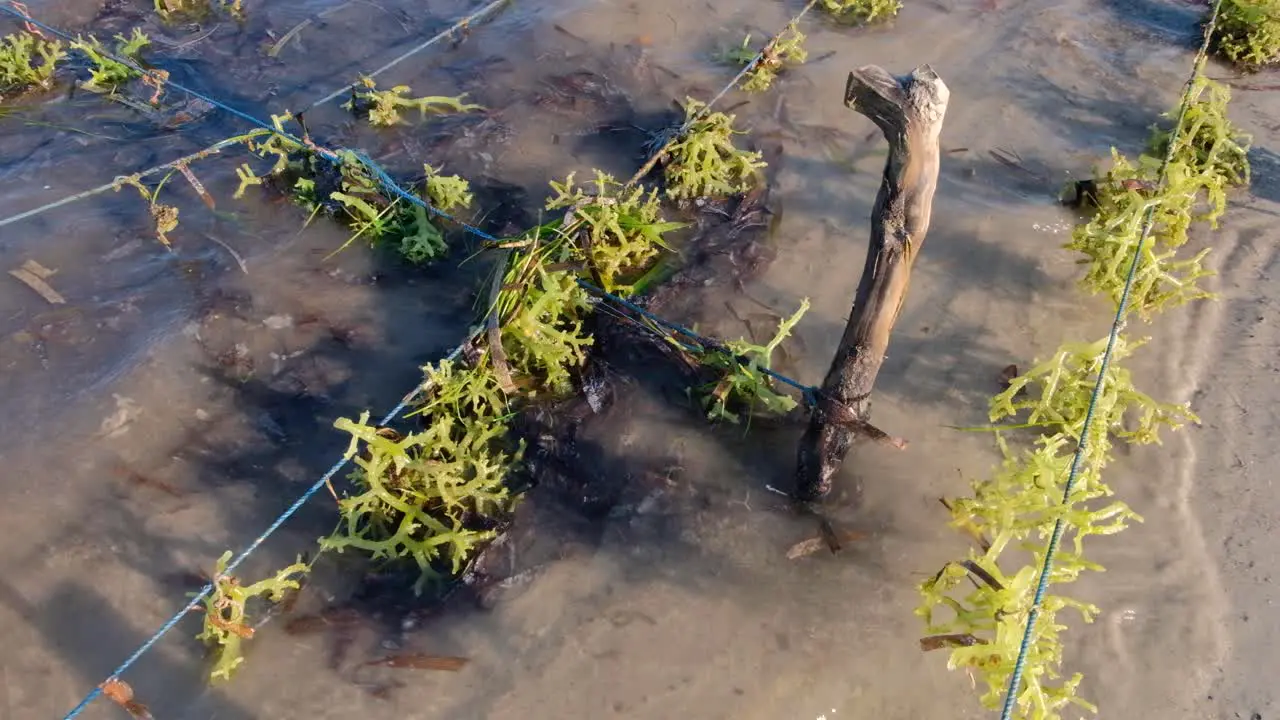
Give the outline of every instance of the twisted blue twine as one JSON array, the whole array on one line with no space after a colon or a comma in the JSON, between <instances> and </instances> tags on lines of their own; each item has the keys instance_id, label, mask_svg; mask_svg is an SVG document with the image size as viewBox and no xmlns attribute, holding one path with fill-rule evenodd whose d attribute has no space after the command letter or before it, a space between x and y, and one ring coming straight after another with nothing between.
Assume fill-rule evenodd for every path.
<instances>
[{"instance_id":1,"label":"twisted blue twine","mask_svg":"<svg viewBox=\"0 0 1280 720\"><path fill-rule=\"evenodd\" d=\"M1087 450L1090 431L1097 403L1102 393L1115 345L1124 326L1132 288L1143 256L1143 248L1149 238L1153 225L1154 211L1159 202L1153 202L1147 207L1140 236L1101 360L1096 380L1063 493L1063 506L1068 505ZM1047 548L1013 672L1010 678L1001 713L1000 720L1011 720L1015 709L1027 658L1035 633L1036 626L1053 567L1054 559L1066 527L1066 520L1060 515L1055 523ZM1221 7L1221 0L1215 0L1209 19L1205 26L1203 42L1196 56L1191 73L1184 88L1179 111L1159 173L1157 195L1167 185L1167 174L1190 102L1190 95L1205 60Z\"/></svg>"},{"instance_id":2,"label":"twisted blue twine","mask_svg":"<svg viewBox=\"0 0 1280 720\"><path fill-rule=\"evenodd\" d=\"M597 295L690 339L705 348L727 353L743 366L749 365L751 360L731 352L723 342L701 335L683 325L665 319L624 298L607 292L582 279L575 279L579 286L591 293ZM817 395L821 392L818 388L801 383L766 367L756 367L758 371L771 378L799 390L810 406L815 404Z\"/></svg>"}]
</instances>

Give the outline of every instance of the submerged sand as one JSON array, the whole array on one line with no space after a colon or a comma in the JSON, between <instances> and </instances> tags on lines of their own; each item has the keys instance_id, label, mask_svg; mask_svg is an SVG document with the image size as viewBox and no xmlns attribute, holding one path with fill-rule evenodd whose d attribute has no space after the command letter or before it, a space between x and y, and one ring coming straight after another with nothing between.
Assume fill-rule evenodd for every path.
<instances>
[{"instance_id":1,"label":"submerged sand","mask_svg":"<svg viewBox=\"0 0 1280 720\"><path fill-rule=\"evenodd\" d=\"M892 28L854 32L807 20L811 62L737 112L755 144L775 150L776 261L746 287L713 286L695 320L708 333L732 338L769 327L761 303L784 315L812 300L780 369L809 382L820 380L845 321L866 248L868 215L885 156L873 126L840 104L847 69L873 63L899 73L928 62L952 89L934 220L876 392L876 424L912 441L907 452L864 446L851 455L831 503L834 519L869 535L840 555L787 560L786 549L814 531L764 488L786 478L794 461L795 431L710 429L668 395L640 383L621 389L622 408L590 430L619 470L670 465L662 482L639 483L608 521L548 529L551 562L485 612L454 607L405 628L368 623L335 664L332 634L291 635L272 622L253 641L246 668L230 685L206 690L194 619L184 622L125 677L159 718L413 717L418 718L984 718L968 676L947 671L945 656L919 652L915 584L965 549L937 502L997 460L988 438L945 428L980 422L1001 369L1106 333L1109 308L1077 290L1075 257L1060 248L1076 218L1054 201L1059 182L1083 175L1114 146L1134 155L1186 76L1200 8L1179 2L909 1ZM405 273L360 250L324 259L345 238L324 221L300 233L298 213L258 200L232 204L234 158L202 171L226 215L210 214L188 190L174 255L157 248L126 199L109 194L2 230L5 268L31 258L53 269L68 306L51 307L18 283L0 284L1 513L8 539L0 548L0 716L60 717L182 604L188 573L245 544L327 466L345 446L331 419L391 406L429 362L461 339L479 271L471 265ZM1237 90L1231 116L1255 137L1253 188L1234 195L1223 227L1199 234L1221 296L1129 327L1154 339L1134 360L1138 385L1164 402L1190 401L1203 423L1124 454L1109 470L1110 485L1147 520L1118 537L1093 539L1091 555L1108 568L1070 590L1104 609L1097 622L1067 631L1067 670L1080 671L1102 717L1270 718L1278 711L1274 677L1280 628L1271 600L1280 557L1272 531L1280 493L1266 468L1274 458L1275 332L1280 102L1273 92ZM544 79L583 69L606 75L645 114L686 96L709 97L729 76L705 60L709 50L781 27L794 3L564 2L520 2L456 49L407 62L388 78L434 92L465 90L500 113L506 133L451 134L445 151L426 129L343 135L402 168L443 151L459 173L501 180L540 198L546 181L599 166L624 175L632 160L587 135L611 110L534 101ZM415 4L393 0L338 9L269 62L261 47L329 3L252 4L249 30L220 26L213 39L183 48L190 73L243 105L276 110L322 95L436 28ZM51 99L36 117L123 139L119 142L0 119L0 216L178 155L240 128L216 118L183 134L161 133L95 98ZM251 577L288 562L333 526L332 502L321 497L272 539L245 572ZM470 657L460 674L358 667L397 648ZM324 563L314 606L349 587L355 567ZM345 133L333 107L313 121L322 132ZM65 1L50 9L68 22L94 14ZM457 2L430 4L439 19L464 14ZM245 274L211 236L245 256ZM100 702L85 717L120 715ZM201 30L171 30L177 44Z\"/></svg>"}]
</instances>

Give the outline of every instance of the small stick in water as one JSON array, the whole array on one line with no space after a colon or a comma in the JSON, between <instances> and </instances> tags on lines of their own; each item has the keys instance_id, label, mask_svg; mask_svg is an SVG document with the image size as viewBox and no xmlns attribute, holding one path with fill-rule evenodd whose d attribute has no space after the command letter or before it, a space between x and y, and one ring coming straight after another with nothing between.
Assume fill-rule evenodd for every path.
<instances>
[{"instance_id":1,"label":"small stick in water","mask_svg":"<svg viewBox=\"0 0 1280 720\"><path fill-rule=\"evenodd\" d=\"M438 670L457 672L469 662L467 658L448 656L440 656L416 653L390 656L364 663L368 666L379 666L397 668Z\"/></svg>"}]
</instances>

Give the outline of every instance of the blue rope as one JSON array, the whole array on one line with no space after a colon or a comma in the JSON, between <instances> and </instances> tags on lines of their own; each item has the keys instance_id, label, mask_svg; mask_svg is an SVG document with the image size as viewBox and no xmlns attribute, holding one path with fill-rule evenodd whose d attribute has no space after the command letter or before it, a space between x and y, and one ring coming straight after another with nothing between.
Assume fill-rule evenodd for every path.
<instances>
[{"instance_id":1,"label":"blue rope","mask_svg":"<svg viewBox=\"0 0 1280 720\"><path fill-rule=\"evenodd\" d=\"M468 233L492 243L500 243L501 239L465 222L446 212L431 205L418 196L404 189L384 170L360 150L345 150L359 160L362 165L371 172L387 191L420 207L434 215L457 225ZM341 163L341 158L334 154L331 160Z\"/></svg>"},{"instance_id":2,"label":"blue rope","mask_svg":"<svg viewBox=\"0 0 1280 720\"><path fill-rule=\"evenodd\" d=\"M453 37L456 32L467 29L475 22L485 20L496 11L506 6L511 0L491 0L493 1L453 23L450 27L403 53L365 76L369 78L374 78L423 50L445 39ZM343 87L303 108L299 113L307 112L314 108L327 103L360 86L358 82Z\"/></svg>"},{"instance_id":3,"label":"blue rope","mask_svg":"<svg viewBox=\"0 0 1280 720\"><path fill-rule=\"evenodd\" d=\"M751 361L733 352L722 342L699 334L682 325L660 317L632 302L604 290L584 280L579 278L577 284L588 291L636 313L649 320L693 340L704 348L725 352L742 365L749 365ZM806 385L765 367L756 367L762 374L799 390L810 407L815 404L817 395L822 392L818 388Z\"/></svg>"},{"instance_id":4,"label":"blue rope","mask_svg":"<svg viewBox=\"0 0 1280 720\"><path fill-rule=\"evenodd\" d=\"M1069 503L1088 446L1089 434L1096 406L1103 390L1114 347L1125 324L1125 317L1137 271L1143 255L1142 250L1151 233L1155 208L1160 203L1152 203L1147 207L1140 236L1101 360L1096 381L1081 431L1081 437L1074 455L1063 494L1063 506ZM1052 570L1055 556L1066 526L1064 518L1060 515L1055 523L1047 548L1013 672L1010 678L1000 718L1004 720L1011 720L1015 709L1027 658ZM1215 0L1209 19L1205 26L1203 42L1194 61L1191 75L1185 86L1179 111L1159 173L1158 190L1163 190L1167 182L1167 174L1188 108L1191 92L1205 60L1221 6L1221 0Z\"/></svg>"}]
</instances>

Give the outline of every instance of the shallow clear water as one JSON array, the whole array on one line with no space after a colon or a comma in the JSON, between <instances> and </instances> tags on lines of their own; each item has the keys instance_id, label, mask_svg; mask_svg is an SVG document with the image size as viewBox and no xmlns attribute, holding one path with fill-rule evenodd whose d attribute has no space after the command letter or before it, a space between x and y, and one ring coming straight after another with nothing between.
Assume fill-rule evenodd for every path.
<instances>
[{"instance_id":1,"label":"shallow clear water","mask_svg":"<svg viewBox=\"0 0 1280 720\"><path fill-rule=\"evenodd\" d=\"M1173 2L909 1L893 28L851 32L808 19L810 61L765 96L725 98L774 164L775 262L745 287L716 282L683 301L681 319L728 338L768 330L763 304L782 314L813 300L780 369L812 383L822 376L845 321L861 265L884 149L871 124L840 104L847 69L872 62L899 73L929 62L952 89L934 220L876 392L876 424L912 441L905 453L867 446L852 453L830 506L835 521L869 535L840 555L787 560L786 549L815 530L764 488L791 472L797 432L705 427L671 389L640 382L623 388L617 410L590 428L610 471L629 477L608 519L587 520L532 506L533 532L513 549L513 568L538 570L484 612L456 602L403 628L393 612L336 633L289 635L274 621L253 640L246 668L230 686L205 689L194 618L178 627L125 677L159 718L385 717L884 718L983 717L968 678L918 650L915 584L965 548L936 503L996 460L987 439L943 427L978 423L1003 367L1106 332L1107 306L1081 300L1072 256L1059 249L1074 218L1053 199L1069 172L1080 178L1113 145L1133 154L1186 76L1199 8ZM331 420L393 405L430 362L464 336L482 262L410 271L363 249L325 258L345 240L340 229L254 195L233 202L237 153L195 166L219 204L211 213L177 176L169 190L183 211L171 253L149 236L143 204L126 188L0 229L4 270L31 259L58 271L49 281L68 301L53 307L16 281L0 282L0 506L9 539L0 549L0 706L10 718L61 716L182 604L189 574L248 541L334 460L345 444ZM1199 240L1211 246L1221 300L1160 317L1138 363L1141 384L1164 401L1192 400L1204 423L1118 460L1111 484L1147 520L1121 537L1094 540L1092 554L1109 569L1072 590L1104 608L1098 622L1068 632L1068 668L1087 674L1082 693L1102 705L1101 716L1270 717L1277 703L1270 677L1280 639L1270 588L1280 565L1270 534L1280 499L1267 468L1271 455L1275 215L1280 208L1275 94L1238 90L1232 116L1255 135L1255 187L1235 197L1224 228ZM385 77L436 94L466 91L495 113L487 121L432 121L382 133L351 124L334 104L307 115L315 136L364 148L398 174L441 163L490 189L481 201L526 192L525 207L497 207L520 226L550 180L596 167L629 175L639 135L626 130L688 95L709 98L730 75L707 61L709 51L781 27L796 3L529 2L510 8L455 49L430 50ZM174 76L260 115L306 104L397 55L468 9L463 2L248 3L249 22L159 29L171 42L155 52L185 59ZM0 122L0 218L166 160L247 128L217 113L173 132L92 95L39 97ZM271 540L245 570L250 578L285 563L333 526L332 506L323 494ZM28 6L69 28L116 32L152 18L144 1L98 6L68 0ZM361 666L395 647L472 658L459 675ZM303 602L309 612L345 595L361 570L335 560ZM618 92L605 96L556 94L566 72L604 74ZM264 51L307 16L333 9L270 59ZM994 160L993 149L1021 157L1018 168ZM120 715L100 700L86 717Z\"/></svg>"}]
</instances>

